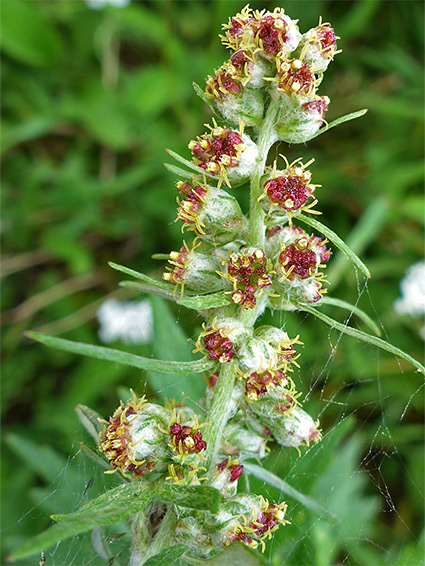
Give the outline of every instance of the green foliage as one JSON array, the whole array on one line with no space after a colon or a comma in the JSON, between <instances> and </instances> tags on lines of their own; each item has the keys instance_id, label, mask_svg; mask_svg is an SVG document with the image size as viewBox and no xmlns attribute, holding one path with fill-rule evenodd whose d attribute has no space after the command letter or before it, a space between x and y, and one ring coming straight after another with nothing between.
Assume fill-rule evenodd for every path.
<instances>
[{"instance_id":1,"label":"green foliage","mask_svg":"<svg viewBox=\"0 0 425 566\"><path fill-rule=\"evenodd\" d=\"M300 305L300 310L303 310L312 314L333 328L334 328L345 334L352 336L358 339L376 346L392 353L395 355L400 357L411 363L420 372L425 375L425 368L416 360L398 348L379 338L366 333L357 329L351 328L329 317L315 308L307 305Z\"/></svg>"},{"instance_id":2,"label":"green foliage","mask_svg":"<svg viewBox=\"0 0 425 566\"><path fill-rule=\"evenodd\" d=\"M177 486L161 483L157 485L140 481L120 486L105 493L88 503L76 512L65 515L57 514L51 516L56 523L47 530L27 541L10 556L11 560L21 559L41 551L58 541L95 528L101 526L114 524L126 519L143 510L155 496L166 502L171 502L181 507L187 507L197 509L207 509L214 513L218 511L220 503L220 493L213 488L206 486Z\"/></svg>"},{"instance_id":3,"label":"green foliage","mask_svg":"<svg viewBox=\"0 0 425 566\"><path fill-rule=\"evenodd\" d=\"M172 566L178 558L184 554L187 549L187 545L181 544L170 546L158 554L150 558L145 562L146 566Z\"/></svg>"}]
</instances>

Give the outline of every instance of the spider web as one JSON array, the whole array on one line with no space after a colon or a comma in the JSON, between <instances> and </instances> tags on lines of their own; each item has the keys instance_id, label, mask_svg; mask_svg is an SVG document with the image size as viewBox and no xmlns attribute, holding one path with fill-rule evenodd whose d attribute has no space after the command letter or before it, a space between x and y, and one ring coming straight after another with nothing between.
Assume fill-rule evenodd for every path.
<instances>
[{"instance_id":1,"label":"spider web","mask_svg":"<svg viewBox=\"0 0 425 566\"><path fill-rule=\"evenodd\" d=\"M306 325L320 325L321 336L325 335L329 354L319 369L306 385L307 368L301 368L295 380L303 394L301 400L305 409L326 424L322 428L323 437L320 443L303 449L300 457L288 448L273 447L270 458L262 461L262 465L278 475L301 492L316 499L330 514L327 518L313 510L307 510L297 501L261 481L249 479L254 493L259 491L272 502L285 500L288 504L288 517L292 524L279 530L272 541L267 544L266 556L275 563L291 564L353 564L376 557L389 565L396 557L390 545L374 539L374 526L381 522L390 523L403 535L406 546L418 544L417 532L413 532L404 516L397 487L392 478L388 478L388 460L404 475L404 481L417 496L423 498L421 487L410 473L404 457L397 448L396 430L387 421L387 409L394 399L384 391L380 369L380 350L367 346L368 361L376 370L374 376L362 381L358 387L374 387L376 396L360 403L354 398L356 390L350 378L334 387L332 383L332 373L338 365L337 356L344 333L330 328L324 331L321 322L314 322L306 315L298 324L297 330L301 334ZM55 498L65 490L74 503L70 511L75 510L109 488L119 485L119 480L104 475L96 463L82 455L79 446L83 433L76 427L72 455L50 486L48 494L20 518L19 524L31 520L35 523L45 516L45 508L58 513L65 510L56 508ZM125 565L129 561L130 527L123 523L69 538L44 551L45 566ZM340 513L338 500L343 500L345 491L362 503L365 515L359 519L365 524L356 529L359 522L355 505ZM407 395L398 419L397 428L401 427L412 402L423 389L422 383L415 391ZM378 319L367 284L357 281L357 306L364 293L368 297L371 309ZM354 421L332 450L327 446L345 425ZM274 321L284 327L287 321L287 313L280 311ZM374 418L375 431L367 437L368 420ZM413 558L405 557L403 564L419 564L416 554ZM409 379L399 362L400 378ZM327 549L319 562L319 550L324 545ZM23 565L36 564L37 558L29 562L16 562ZM345 325L349 324L354 313L347 315ZM197 400L188 395L189 399L201 409ZM345 470L340 477L335 472L340 468ZM159 388L160 393L167 394L167 388ZM317 413L308 411L312 403ZM326 486L326 493L321 492L320 487ZM321 532L325 542L319 540ZM350 491L352 483L357 488Z\"/></svg>"}]
</instances>

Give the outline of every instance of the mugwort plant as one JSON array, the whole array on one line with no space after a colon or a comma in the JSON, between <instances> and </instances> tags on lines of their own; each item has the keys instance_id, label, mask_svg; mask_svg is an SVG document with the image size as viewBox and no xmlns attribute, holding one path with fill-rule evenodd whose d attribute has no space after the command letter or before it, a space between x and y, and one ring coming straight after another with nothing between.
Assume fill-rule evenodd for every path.
<instances>
[{"instance_id":1,"label":"mugwort plant","mask_svg":"<svg viewBox=\"0 0 425 566\"><path fill-rule=\"evenodd\" d=\"M367 267L334 232L316 219L320 179L315 179L313 162L300 157L290 163L284 152L270 164L269 153L276 141L302 145L332 127L366 113L364 109L329 123L325 120L330 98L318 92L327 67L338 53L338 38L330 24L319 20L318 25L304 33L283 9L253 11L247 6L223 26L222 42L230 57L206 79L205 90L194 84L196 92L214 113L205 131L189 142L190 160L168 150L180 165L166 165L177 177L177 220L186 236L179 250L169 253L162 282L113 263L113 268L139 279L141 291L156 294L197 311L204 321L194 349L203 356L193 362L166 362L30 333L31 338L62 349L159 372L192 373L205 372L207 387L196 411L177 399L161 406L135 394L105 421L87 407L77 406L81 421L97 442L97 452L93 456L108 472L121 476L124 485L109 491L72 514L52 516L57 524L25 544L13 555L19 558L41 550L62 538L122 520L130 520L132 541L130 565L171 564L179 558L190 565L222 555L219 564L231 564L226 557L230 546L262 552L276 530L285 527L290 513L285 502L267 500L249 491L249 473L266 480L261 467L248 462L267 458L269 443L299 450L322 439L319 421L302 408L293 368L302 366L301 337L288 334L285 328L258 324L265 309L309 312L332 327L401 356L420 369L418 362L379 338L333 320L319 311L322 303L346 308L348 303L327 298L326 267L334 248L340 249L359 271L369 278ZM250 191L249 211L243 211L237 197L243 191ZM376 330L374 323L359 309L348 304L348 308Z\"/></svg>"}]
</instances>

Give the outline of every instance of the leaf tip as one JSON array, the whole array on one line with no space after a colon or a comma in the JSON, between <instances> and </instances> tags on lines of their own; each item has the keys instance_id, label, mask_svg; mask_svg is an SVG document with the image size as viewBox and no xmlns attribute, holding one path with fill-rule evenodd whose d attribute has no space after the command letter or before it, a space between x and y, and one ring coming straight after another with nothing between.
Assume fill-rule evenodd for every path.
<instances>
[{"instance_id":1,"label":"leaf tip","mask_svg":"<svg viewBox=\"0 0 425 566\"><path fill-rule=\"evenodd\" d=\"M23 335L27 338L28 338L32 340L37 340L39 333L38 333L34 331L28 330L23 333Z\"/></svg>"}]
</instances>

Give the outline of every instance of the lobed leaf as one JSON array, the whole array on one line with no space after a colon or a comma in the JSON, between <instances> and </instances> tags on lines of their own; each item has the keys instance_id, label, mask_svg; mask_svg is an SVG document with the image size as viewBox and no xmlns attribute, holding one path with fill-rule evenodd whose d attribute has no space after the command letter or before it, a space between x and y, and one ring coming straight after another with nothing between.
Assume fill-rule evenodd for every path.
<instances>
[{"instance_id":1,"label":"lobed leaf","mask_svg":"<svg viewBox=\"0 0 425 566\"><path fill-rule=\"evenodd\" d=\"M360 269L367 278L371 277L370 273L367 267L360 259L338 235L325 225L303 213L300 213L295 216L324 235L330 241L337 246L354 265Z\"/></svg>"},{"instance_id":2,"label":"lobed leaf","mask_svg":"<svg viewBox=\"0 0 425 566\"><path fill-rule=\"evenodd\" d=\"M299 304L298 307L301 310L312 314L330 326L346 334L354 337L367 343L374 345L395 355L407 361L415 367L419 371L425 375L425 367L412 357L400 349L381 339L359 330L345 325L329 317L313 307Z\"/></svg>"},{"instance_id":3,"label":"lobed leaf","mask_svg":"<svg viewBox=\"0 0 425 566\"><path fill-rule=\"evenodd\" d=\"M216 365L214 361L205 358L187 362L165 361L152 358L148 358L109 348L76 342L56 337L48 336L35 332L29 331L24 334L30 338L43 344L65 351L81 355L147 370L151 370L163 373L167 373L171 372L179 374L201 373L213 368Z\"/></svg>"}]
</instances>

